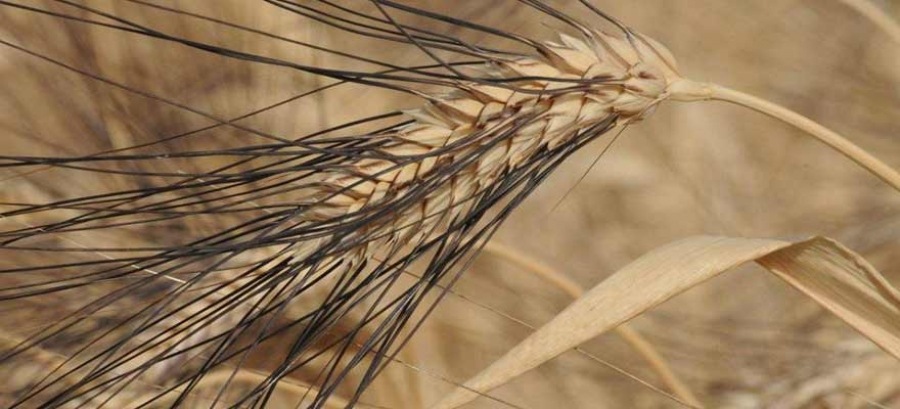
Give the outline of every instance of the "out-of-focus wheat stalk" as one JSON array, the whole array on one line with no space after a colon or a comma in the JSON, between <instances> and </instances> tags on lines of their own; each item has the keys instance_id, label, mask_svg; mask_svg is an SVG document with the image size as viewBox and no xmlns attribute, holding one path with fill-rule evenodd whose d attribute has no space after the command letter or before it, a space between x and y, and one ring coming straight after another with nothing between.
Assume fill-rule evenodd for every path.
<instances>
[{"instance_id":1,"label":"out-of-focus wheat stalk","mask_svg":"<svg viewBox=\"0 0 900 409\"><path fill-rule=\"evenodd\" d=\"M900 23L872 1L868 0L838 0L842 3L855 10L870 21L890 38L896 45L900 45Z\"/></svg>"},{"instance_id":2,"label":"out-of-focus wheat stalk","mask_svg":"<svg viewBox=\"0 0 900 409\"><path fill-rule=\"evenodd\" d=\"M626 323L624 323L613 330L638 352L656 373L667 387L679 398L685 403L694 407L703 407L699 400L686 384L677 376L657 349L636 330ZM541 277L568 294L574 300L581 298L585 291L580 286L562 273L507 246L492 242L486 245L483 250L487 253L509 261Z\"/></svg>"}]
</instances>

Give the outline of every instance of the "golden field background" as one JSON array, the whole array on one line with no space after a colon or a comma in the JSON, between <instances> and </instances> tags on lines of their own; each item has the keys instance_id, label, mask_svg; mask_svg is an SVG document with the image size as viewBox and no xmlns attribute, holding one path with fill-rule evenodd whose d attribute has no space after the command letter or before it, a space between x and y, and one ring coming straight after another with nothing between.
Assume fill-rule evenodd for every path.
<instances>
[{"instance_id":1,"label":"golden field background","mask_svg":"<svg viewBox=\"0 0 900 409\"><path fill-rule=\"evenodd\" d=\"M745 109L718 103L668 103L649 119L628 129L594 167L590 166L610 138L604 137L575 155L526 201L498 233L494 240L542 260L587 288L651 249L680 238L700 234L757 237L831 236L865 257L894 284L900 280L900 195L843 157L789 127ZM895 168L900 167L900 45L840 0L594 0L598 7L670 48L686 77L727 85L781 103L845 135ZM745 266L693 289L632 321L707 407L837 408L900 407L900 364L803 295L754 266ZM567 295L511 264L485 255L465 274L420 330L400 359L363 396L366 403L393 408L423 408L493 361L570 303ZM28 13L0 8L0 35L108 77L222 117L231 117L330 81L290 70L234 61L127 34L78 27ZM7 48L0 48L0 130L4 155L76 155L141 142L208 123L202 119L81 78ZM572 351L490 393L521 408L666 408L680 405L582 353ZM404 65L428 64L428 57L413 48L353 37L256 1L154 1L255 27L280 35ZM245 125L278 135L297 136L370 114L413 108L420 102L405 95L349 85L299 101L244 121ZM372 70L366 66L282 42L117 1L89 1L93 5L185 35L306 64ZM432 0L412 4L539 39L552 39L558 24L514 1ZM21 177L3 174L2 200L44 200L128 186L128 178L68 178L63 170ZM582 350L658 387L661 381L624 342L611 333L583 345ZM6 339L22 336L20 322L47 316L30 304L2 321ZM163 231L122 237L109 232L79 238L94 243L134 240L147 244L173 239ZM202 147L258 142L223 130L193 142ZM587 20L587 13L574 0L550 3ZM882 0L878 5L900 19L900 3ZM483 398L466 407L497 408L510 406ZM5 266L29 262L14 254L0 261ZM215 232L215 219L191 228ZM471 33L456 33L474 42L492 42ZM365 1L343 2L373 12Z\"/></svg>"}]
</instances>

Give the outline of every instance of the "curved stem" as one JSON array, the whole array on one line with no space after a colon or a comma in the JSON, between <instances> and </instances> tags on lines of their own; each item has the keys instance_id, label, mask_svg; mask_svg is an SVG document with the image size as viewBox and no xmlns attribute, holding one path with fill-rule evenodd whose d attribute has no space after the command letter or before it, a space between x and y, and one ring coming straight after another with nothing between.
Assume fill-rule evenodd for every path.
<instances>
[{"instance_id":1,"label":"curved stem","mask_svg":"<svg viewBox=\"0 0 900 409\"><path fill-rule=\"evenodd\" d=\"M649 341L644 338L641 334L626 323L624 323L615 328L616 333L643 357L643 358L660 377L663 383L680 399L694 407L704 407L699 400L686 385L674 372L662 356ZM489 242L484 246L483 251L508 261L531 272L565 292L574 299L580 298L584 293L583 288L567 276L558 272L550 267L511 248L494 242Z\"/></svg>"},{"instance_id":2,"label":"curved stem","mask_svg":"<svg viewBox=\"0 0 900 409\"><path fill-rule=\"evenodd\" d=\"M895 43L900 44L900 24L887 13L873 2L868 0L838 0L843 4L851 8L872 22L876 26L890 37Z\"/></svg>"},{"instance_id":3,"label":"curved stem","mask_svg":"<svg viewBox=\"0 0 900 409\"><path fill-rule=\"evenodd\" d=\"M671 84L668 91L668 97L674 100L683 101L716 100L732 103L751 109L791 125L807 133L855 162L898 191L900 191L900 173L869 153L839 134L802 115L769 101L738 91L715 84L700 83L684 79Z\"/></svg>"}]
</instances>

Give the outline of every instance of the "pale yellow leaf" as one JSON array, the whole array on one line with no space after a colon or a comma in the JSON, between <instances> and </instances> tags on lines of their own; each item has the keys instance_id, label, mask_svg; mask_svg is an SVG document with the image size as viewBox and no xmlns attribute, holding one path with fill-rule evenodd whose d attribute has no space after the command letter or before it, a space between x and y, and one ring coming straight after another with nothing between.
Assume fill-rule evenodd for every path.
<instances>
[{"instance_id":1,"label":"pale yellow leaf","mask_svg":"<svg viewBox=\"0 0 900 409\"><path fill-rule=\"evenodd\" d=\"M801 242L756 260L760 264L801 291L846 322L895 357L900 358L900 293L889 283L864 259L833 240L821 237Z\"/></svg>"},{"instance_id":2,"label":"pale yellow leaf","mask_svg":"<svg viewBox=\"0 0 900 409\"><path fill-rule=\"evenodd\" d=\"M756 261L840 317L895 357L900 358L900 298L897 291L873 268L860 257L832 240L824 238L790 241L700 236L684 239L657 249L632 262L595 287L487 368L443 398L432 409L456 408L532 369L568 350L617 326L682 292L733 267L749 261Z\"/></svg>"}]
</instances>

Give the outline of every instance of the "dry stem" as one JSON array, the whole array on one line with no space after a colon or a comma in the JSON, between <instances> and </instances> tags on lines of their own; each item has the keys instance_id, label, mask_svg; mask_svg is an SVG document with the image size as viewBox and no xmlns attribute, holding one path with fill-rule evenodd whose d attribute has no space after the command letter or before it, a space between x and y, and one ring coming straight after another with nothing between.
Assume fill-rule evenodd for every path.
<instances>
[{"instance_id":1,"label":"dry stem","mask_svg":"<svg viewBox=\"0 0 900 409\"><path fill-rule=\"evenodd\" d=\"M626 322L615 328L615 332L633 348L651 367L660 377L663 383L680 399L694 407L704 407L686 384L678 377L655 347L636 330L630 327ZM490 241L484 248L486 252L506 260L531 272L565 292L574 299L579 299L584 293L584 289L564 274L507 246Z\"/></svg>"},{"instance_id":2,"label":"dry stem","mask_svg":"<svg viewBox=\"0 0 900 409\"><path fill-rule=\"evenodd\" d=\"M853 9L869 20L881 30L889 36L895 43L900 44L900 24L882 9L871 1L865 0L839 0L840 2Z\"/></svg>"},{"instance_id":3,"label":"dry stem","mask_svg":"<svg viewBox=\"0 0 900 409\"><path fill-rule=\"evenodd\" d=\"M669 90L669 97L674 100L686 101L718 100L736 104L756 111L789 124L811 135L855 162L891 186L896 190L900 192L900 173L866 151L839 134L806 117L774 103L745 93L714 84L696 82L684 79L670 85Z\"/></svg>"}]
</instances>

